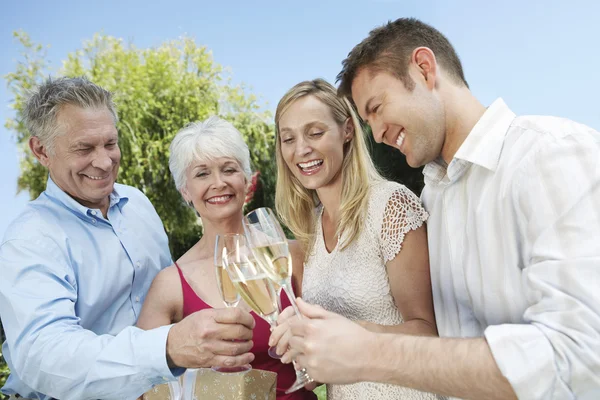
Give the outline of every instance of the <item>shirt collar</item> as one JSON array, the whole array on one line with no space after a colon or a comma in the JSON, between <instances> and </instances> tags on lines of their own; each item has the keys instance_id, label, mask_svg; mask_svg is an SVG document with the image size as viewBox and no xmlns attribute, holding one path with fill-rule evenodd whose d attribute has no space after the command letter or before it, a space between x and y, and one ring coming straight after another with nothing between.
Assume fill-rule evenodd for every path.
<instances>
[{"instance_id":1,"label":"shirt collar","mask_svg":"<svg viewBox=\"0 0 600 400\"><path fill-rule=\"evenodd\" d=\"M428 163L423 171L426 181L441 182L448 175L452 182L463 174L470 164L475 164L492 171L496 170L506 134L512 122L516 116L508 107L502 99L498 97L487 109L483 115L475 125L455 155L449 166L440 158Z\"/></svg>"},{"instance_id":2,"label":"shirt collar","mask_svg":"<svg viewBox=\"0 0 600 400\"><path fill-rule=\"evenodd\" d=\"M422 172L424 176L425 184L428 185L434 183L438 183L442 181L445 177L447 172L447 165L444 160L440 157L431 162L426 164Z\"/></svg>"},{"instance_id":3,"label":"shirt collar","mask_svg":"<svg viewBox=\"0 0 600 400\"><path fill-rule=\"evenodd\" d=\"M464 160L481 166L491 171L495 171L497 167L502 149L505 137L510 126L516 116L507 106L503 100L499 98L490 105L486 111L473 128L453 158Z\"/></svg>"},{"instance_id":4,"label":"shirt collar","mask_svg":"<svg viewBox=\"0 0 600 400\"><path fill-rule=\"evenodd\" d=\"M60 202L69 209L82 216L89 218L94 215L98 215L98 211L94 209L86 207L78 202L56 185L53 181L49 175L45 192L49 197ZM118 204L120 210L128 201L128 197L120 195L118 189L118 184L115 183L113 191L109 196L109 209Z\"/></svg>"}]
</instances>

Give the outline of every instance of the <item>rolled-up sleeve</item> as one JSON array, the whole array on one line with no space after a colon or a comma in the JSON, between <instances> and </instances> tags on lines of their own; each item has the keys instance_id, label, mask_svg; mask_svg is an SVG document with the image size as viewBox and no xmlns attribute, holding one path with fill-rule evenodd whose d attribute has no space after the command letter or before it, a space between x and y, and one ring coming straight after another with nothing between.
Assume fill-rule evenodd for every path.
<instances>
[{"instance_id":1,"label":"rolled-up sleeve","mask_svg":"<svg viewBox=\"0 0 600 400\"><path fill-rule=\"evenodd\" d=\"M550 143L546 143L520 164L514 180L514 205L522 217L521 226L523 253L527 255L523 269L523 287L530 305L523 315L524 325L507 324L487 327L485 337L501 371L511 384L520 399L600 399L600 144L591 135L568 135Z\"/></svg>"},{"instance_id":2,"label":"rolled-up sleeve","mask_svg":"<svg viewBox=\"0 0 600 400\"><path fill-rule=\"evenodd\" d=\"M31 388L54 398L67 399L120 399L135 398L155 385L175 378L166 361L166 341L170 326L144 331L134 327L127 327L115 336L109 335L98 335L82 327L75 312L78 291L76 280L62 251L50 238L42 237L29 240L11 240L3 243L0 249L0 313L7 340L13 372Z\"/></svg>"}]
</instances>

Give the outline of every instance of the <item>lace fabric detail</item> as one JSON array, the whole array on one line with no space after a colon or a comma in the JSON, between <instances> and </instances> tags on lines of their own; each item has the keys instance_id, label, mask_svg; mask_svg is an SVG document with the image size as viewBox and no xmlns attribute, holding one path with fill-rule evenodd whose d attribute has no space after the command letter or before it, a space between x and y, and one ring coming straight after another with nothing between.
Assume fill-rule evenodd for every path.
<instances>
[{"instance_id":1,"label":"lace fabric detail","mask_svg":"<svg viewBox=\"0 0 600 400\"><path fill-rule=\"evenodd\" d=\"M428 214L422 206L419 198L412 192L403 186L394 190L388 200L385 209L381 232L383 258L385 263L393 259L400 252L405 236L409 231L418 229L428 219Z\"/></svg>"},{"instance_id":2,"label":"lace fabric detail","mask_svg":"<svg viewBox=\"0 0 600 400\"><path fill-rule=\"evenodd\" d=\"M302 296L306 300L353 320L363 320L382 325L397 325L403 321L393 299L385 264L399 253L406 233L421 226L428 216L417 197L404 186L394 182L383 182L372 185L364 228L353 242L341 252L337 245L329 254L324 243L321 220L322 209L317 209L315 241L304 267L303 288ZM398 386L367 382L348 385L327 385L328 399L332 400L373 399L399 399L412 400L439 399L436 395Z\"/></svg>"}]
</instances>

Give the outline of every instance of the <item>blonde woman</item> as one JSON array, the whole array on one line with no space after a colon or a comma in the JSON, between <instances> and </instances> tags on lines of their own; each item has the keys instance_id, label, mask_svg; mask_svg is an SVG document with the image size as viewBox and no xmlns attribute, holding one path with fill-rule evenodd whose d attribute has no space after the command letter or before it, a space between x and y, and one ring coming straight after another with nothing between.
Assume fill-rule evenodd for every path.
<instances>
[{"instance_id":1,"label":"blonde woman","mask_svg":"<svg viewBox=\"0 0 600 400\"><path fill-rule=\"evenodd\" d=\"M437 335L432 301L425 224L427 216L417 196L402 185L385 180L378 174L370 157L360 124L350 102L337 96L335 88L325 81L318 79L299 83L287 92L279 102L275 118L277 134L276 151L278 169L276 203L277 212L303 246L306 255L303 272L297 271L302 278L302 298L353 320L370 330L391 333L398 332L420 335ZM328 399L436 399L435 395L397 386L367 382L350 385L327 385ZM285 313L271 339L271 344L277 344L279 354L287 348Z\"/></svg>"}]
</instances>

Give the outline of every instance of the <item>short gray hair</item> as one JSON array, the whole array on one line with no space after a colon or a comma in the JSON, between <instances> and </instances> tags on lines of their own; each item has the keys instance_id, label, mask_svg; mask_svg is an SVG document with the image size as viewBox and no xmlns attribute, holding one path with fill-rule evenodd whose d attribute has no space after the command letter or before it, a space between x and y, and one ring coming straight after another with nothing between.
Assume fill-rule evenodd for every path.
<instances>
[{"instance_id":1,"label":"short gray hair","mask_svg":"<svg viewBox=\"0 0 600 400\"><path fill-rule=\"evenodd\" d=\"M222 157L234 158L240 165L248 182L251 177L250 156L248 147L241 134L231 123L216 116L212 116L202 122L194 122L189 124L177 133L170 146L169 167L175 181L176 187L179 191L186 185L186 172L193 162L198 160L209 161Z\"/></svg>"},{"instance_id":2,"label":"short gray hair","mask_svg":"<svg viewBox=\"0 0 600 400\"><path fill-rule=\"evenodd\" d=\"M106 107L112 115L116 125L118 118L115 105L110 92L95 84L84 77L62 77L57 79L49 78L42 84L31 91L23 112L23 122L32 136L39 138L43 145L47 147L51 154L54 150L54 140L61 132L57 119L58 112L65 106L71 105L83 108L99 108Z\"/></svg>"}]
</instances>

